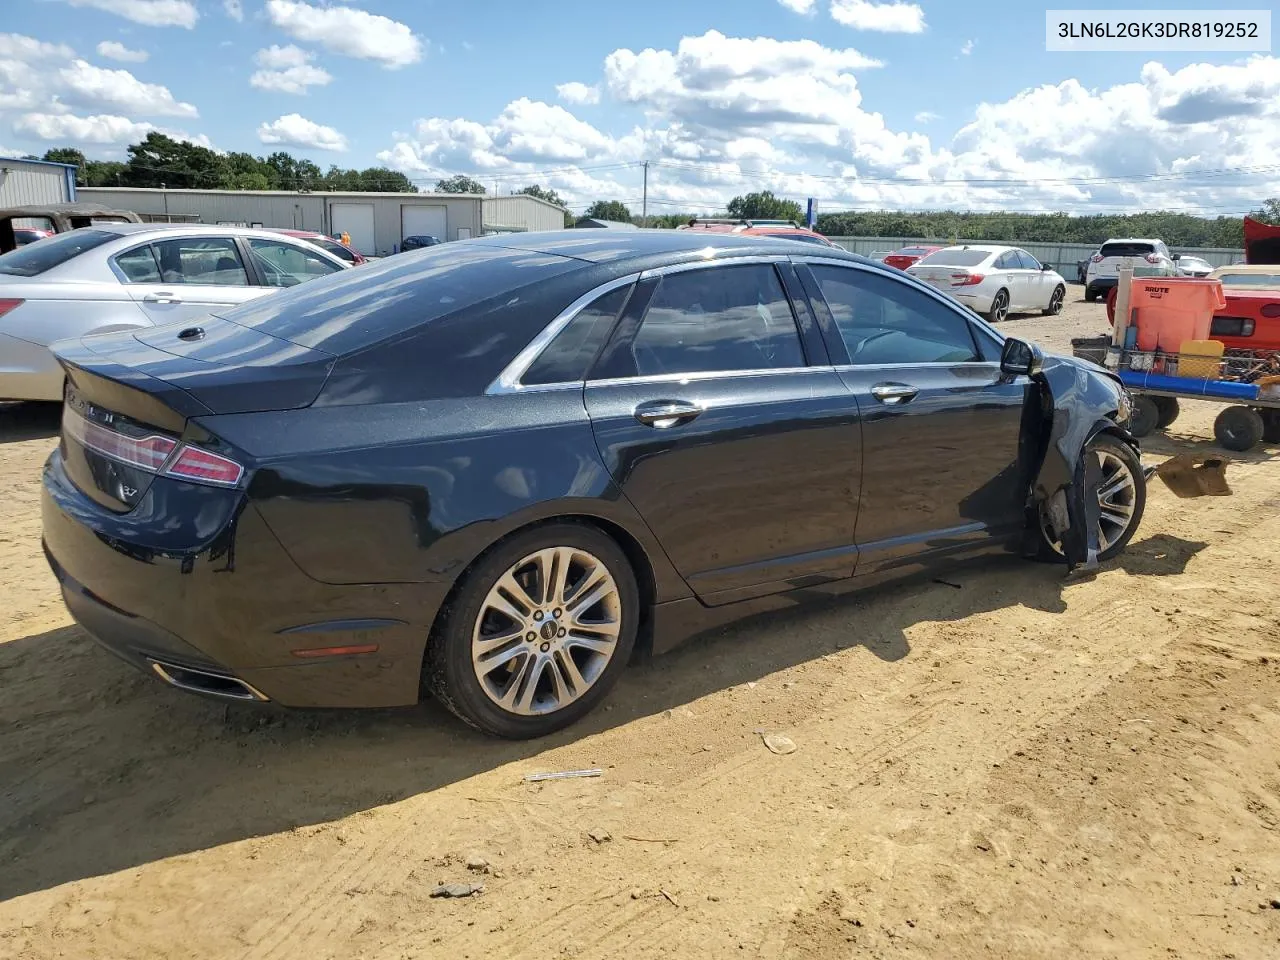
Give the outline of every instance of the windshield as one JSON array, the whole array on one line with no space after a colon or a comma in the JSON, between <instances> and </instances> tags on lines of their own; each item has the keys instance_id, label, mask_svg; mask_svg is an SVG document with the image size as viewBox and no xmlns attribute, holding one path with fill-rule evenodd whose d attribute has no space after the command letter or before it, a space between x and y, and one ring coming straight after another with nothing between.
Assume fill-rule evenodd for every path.
<instances>
[{"instance_id":1,"label":"windshield","mask_svg":"<svg viewBox=\"0 0 1280 960\"><path fill-rule=\"evenodd\" d=\"M917 265L969 267L980 265L993 255L990 251L958 247L953 247L938 251L920 260Z\"/></svg>"},{"instance_id":2,"label":"windshield","mask_svg":"<svg viewBox=\"0 0 1280 960\"><path fill-rule=\"evenodd\" d=\"M905 247L898 251L898 255L922 257L926 255L930 252L930 248L920 247Z\"/></svg>"},{"instance_id":3,"label":"windshield","mask_svg":"<svg viewBox=\"0 0 1280 960\"><path fill-rule=\"evenodd\" d=\"M54 236L37 243L27 245L0 256L0 274L23 277L34 277L62 264L87 251L118 238L119 234L83 228Z\"/></svg>"},{"instance_id":4,"label":"windshield","mask_svg":"<svg viewBox=\"0 0 1280 960\"><path fill-rule=\"evenodd\" d=\"M347 247L336 241L321 237L311 238L308 241L321 248L335 256L349 263L355 263L355 256Z\"/></svg>"},{"instance_id":5,"label":"windshield","mask_svg":"<svg viewBox=\"0 0 1280 960\"><path fill-rule=\"evenodd\" d=\"M1222 275L1218 278L1224 286L1246 286L1269 287L1280 287L1280 272L1275 273L1239 273L1235 274L1229 273ZM4 258L0 258L1 263Z\"/></svg>"}]
</instances>

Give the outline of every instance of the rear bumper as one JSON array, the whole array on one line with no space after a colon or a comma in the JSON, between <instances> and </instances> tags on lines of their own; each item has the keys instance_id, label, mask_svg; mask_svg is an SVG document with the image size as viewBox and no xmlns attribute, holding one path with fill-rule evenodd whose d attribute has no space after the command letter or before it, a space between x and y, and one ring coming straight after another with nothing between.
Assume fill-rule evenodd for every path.
<instances>
[{"instance_id":1,"label":"rear bumper","mask_svg":"<svg viewBox=\"0 0 1280 960\"><path fill-rule=\"evenodd\" d=\"M1086 290L1098 293L1110 290L1118 285L1118 278L1112 277L1096 277L1086 281Z\"/></svg>"},{"instance_id":2,"label":"rear bumper","mask_svg":"<svg viewBox=\"0 0 1280 960\"><path fill-rule=\"evenodd\" d=\"M962 304L980 314L985 314L990 310L994 296L994 291L989 293L979 290L974 292L951 294Z\"/></svg>"},{"instance_id":3,"label":"rear bumper","mask_svg":"<svg viewBox=\"0 0 1280 960\"><path fill-rule=\"evenodd\" d=\"M149 511L145 501L129 514L113 514L92 501L69 482L56 450L44 470L42 504L45 552L72 616L98 641L136 667L180 687L232 699L268 699L289 707L384 707L411 704L418 700L422 659L430 627L447 584L335 585L319 583L301 572L270 533L251 504L240 504L228 526L187 550L149 545L143 522ZM333 654L315 652L340 647L374 647L369 652ZM215 679L196 683L179 671ZM155 671L158 663L169 677ZM242 696L244 686L255 695Z\"/></svg>"},{"instance_id":4,"label":"rear bumper","mask_svg":"<svg viewBox=\"0 0 1280 960\"><path fill-rule=\"evenodd\" d=\"M0 400L62 401L63 396L64 372L47 347L0 333Z\"/></svg>"}]
</instances>

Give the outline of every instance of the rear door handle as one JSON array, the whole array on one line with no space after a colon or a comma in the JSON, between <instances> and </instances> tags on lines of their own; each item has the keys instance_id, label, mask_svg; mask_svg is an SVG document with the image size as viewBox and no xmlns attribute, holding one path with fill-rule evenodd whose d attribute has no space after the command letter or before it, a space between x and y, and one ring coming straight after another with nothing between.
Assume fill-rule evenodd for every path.
<instances>
[{"instance_id":1,"label":"rear door handle","mask_svg":"<svg viewBox=\"0 0 1280 960\"><path fill-rule=\"evenodd\" d=\"M871 389L872 395L883 404L892 405L898 405L906 403L915 398L919 392L917 388L906 384L896 383L882 383L874 385Z\"/></svg>"},{"instance_id":2,"label":"rear door handle","mask_svg":"<svg viewBox=\"0 0 1280 960\"><path fill-rule=\"evenodd\" d=\"M147 303L168 304L180 304L183 302L180 297L174 294L165 292L144 295L143 301Z\"/></svg>"},{"instance_id":3,"label":"rear door handle","mask_svg":"<svg viewBox=\"0 0 1280 960\"><path fill-rule=\"evenodd\" d=\"M703 408L687 401L671 400L657 400L641 404L634 409L633 415L640 423L660 429L665 429L691 421L703 412Z\"/></svg>"}]
</instances>

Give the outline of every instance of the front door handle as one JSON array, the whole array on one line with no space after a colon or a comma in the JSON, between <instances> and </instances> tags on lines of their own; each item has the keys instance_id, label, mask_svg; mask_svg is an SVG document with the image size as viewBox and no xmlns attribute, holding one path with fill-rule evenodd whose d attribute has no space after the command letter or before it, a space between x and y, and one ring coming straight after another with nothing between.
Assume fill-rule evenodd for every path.
<instances>
[{"instance_id":1,"label":"front door handle","mask_svg":"<svg viewBox=\"0 0 1280 960\"><path fill-rule=\"evenodd\" d=\"M180 304L183 302L179 296L168 292L159 292L145 295L143 299L145 303L168 304Z\"/></svg>"},{"instance_id":2,"label":"front door handle","mask_svg":"<svg viewBox=\"0 0 1280 960\"><path fill-rule=\"evenodd\" d=\"M671 400L658 400L644 403L634 409L633 414L640 423L660 429L665 429L691 421L703 412L703 408L687 401Z\"/></svg>"},{"instance_id":3,"label":"front door handle","mask_svg":"<svg viewBox=\"0 0 1280 960\"><path fill-rule=\"evenodd\" d=\"M898 405L906 403L915 398L919 392L917 388L906 384L896 383L882 383L872 386L871 391L872 395L880 402L889 405Z\"/></svg>"}]
</instances>

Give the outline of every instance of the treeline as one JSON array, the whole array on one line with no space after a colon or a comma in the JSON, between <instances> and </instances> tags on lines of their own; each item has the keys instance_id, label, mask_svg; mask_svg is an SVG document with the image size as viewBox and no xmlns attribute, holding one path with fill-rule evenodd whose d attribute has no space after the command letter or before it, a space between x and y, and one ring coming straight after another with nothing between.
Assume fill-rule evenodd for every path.
<instances>
[{"instance_id":1,"label":"treeline","mask_svg":"<svg viewBox=\"0 0 1280 960\"><path fill-rule=\"evenodd\" d=\"M819 214L817 226L820 233L830 236L853 236L923 238L948 240L955 238L978 241L1029 242L1100 244L1110 238L1125 237L1158 238L1172 246L1239 248L1243 246L1243 219L1238 217L1205 218L1181 213L1157 212L1126 215L1105 214L1077 216L1063 213L1043 214L1011 213L969 213L948 211L905 213L886 212L847 212Z\"/></svg>"},{"instance_id":2,"label":"treeline","mask_svg":"<svg viewBox=\"0 0 1280 960\"><path fill-rule=\"evenodd\" d=\"M126 162L90 160L79 150L70 147L48 150L41 159L76 165L79 186L193 189L394 192L416 192L415 185L402 173L385 168L344 169L335 165L324 171L313 162L280 150L262 158L246 152L220 153L212 149L152 132L142 142L128 146Z\"/></svg>"}]
</instances>

